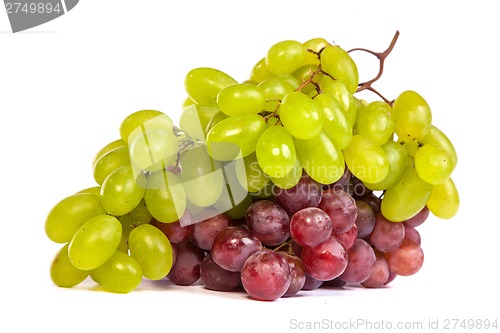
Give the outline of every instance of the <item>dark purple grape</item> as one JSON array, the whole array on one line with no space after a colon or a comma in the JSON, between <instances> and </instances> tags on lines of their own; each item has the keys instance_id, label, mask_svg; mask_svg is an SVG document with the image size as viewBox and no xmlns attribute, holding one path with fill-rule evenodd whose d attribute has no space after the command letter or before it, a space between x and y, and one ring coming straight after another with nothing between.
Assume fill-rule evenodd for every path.
<instances>
[{"instance_id":1,"label":"dark purple grape","mask_svg":"<svg viewBox=\"0 0 500 333\"><path fill-rule=\"evenodd\" d=\"M347 283L340 278L338 277L332 280L326 281L322 284L322 287L337 288L341 288L345 286L346 284Z\"/></svg>"},{"instance_id":2,"label":"dark purple grape","mask_svg":"<svg viewBox=\"0 0 500 333\"><path fill-rule=\"evenodd\" d=\"M346 185L348 184L352 176L352 174L350 170L346 166L344 170L344 172L340 179L333 183L328 185L325 185L324 188L326 190L331 189L340 190L344 190Z\"/></svg>"},{"instance_id":3,"label":"dark purple grape","mask_svg":"<svg viewBox=\"0 0 500 333\"><path fill-rule=\"evenodd\" d=\"M423 264L424 258L424 254L422 248L416 243L406 238L405 238L401 246L393 251L385 253L386 258L389 264L390 271L394 273L401 276L407 276L415 274L419 271Z\"/></svg>"},{"instance_id":4,"label":"dark purple grape","mask_svg":"<svg viewBox=\"0 0 500 333\"><path fill-rule=\"evenodd\" d=\"M357 239L358 231L358 227L354 224L349 231L342 233L338 234L334 234L334 235L344 247L347 250L349 250Z\"/></svg>"},{"instance_id":5,"label":"dark purple grape","mask_svg":"<svg viewBox=\"0 0 500 333\"><path fill-rule=\"evenodd\" d=\"M275 195L275 198L279 205L284 208L289 215L292 215L302 209L309 207L317 207L321 199L322 193L322 185L318 183L304 173L297 185L289 189L283 189L275 187L273 191Z\"/></svg>"},{"instance_id":6,"label":"dark purple grape","mask_svg":"<svg viewBox=\"0 0 500 333\"><path fill-rule=\"evenodd\" d=\"M405 238L406 238L414 242L419 245L421 245L421 238L420 233L415 229L417 228L410 227L406 227L405 225Z\"/></svg>"},{"instance_id":7,"label":"dark purple grape","mask_svg":"<svg viewBox=\"0 0 500 333\"><path fill-rule=\"evenodd\" d=\"M384 285L387 285L396 279L397 275L398 274L394 274L396 273L390 271L390 266L389 268L389 276L387 280Z\"/></svg>"},{"instance_id":8,"label":"dark purple grape","mask_svg":"<svg viewBox=\"0 0 500 333\"><path fill-rule=\"evenodd\" d=\"M204 259L202 263L200 272L201 276L201 280L204 286L208 289L219 291L229 291L237 289L241 284L240 272L231 272L224 269L215 263L212 258L210 254L207 254Z\"/></svg>"},{"instance_id":9,"label":"dark purple grape","mask_svg":"<svg viewBox=\"0 0 500 333\"><path fill-rule=\"evenodd\" d=\"M333 233L342 233L350 230L356 221L357 213L356 202L352 196L342 190L330 189L323 192L321 200L318 207L327 213L332 222L333 228Z\"/></svg>"},{"instance_id":10,"label":"dark purple grape","mask_svg":"<svg viewBox=\"0 0 500 333\"><path fill-rule=\"evenodd\" d=\"M253 298L258 300L271 301L275 300L283 296L287 291L291 283L291 275L289 265L283 256L274 251L265 249L253 254L246 260L241 271L241 279L243 287L248 294Z\"/></svg>"},{"instance_id":11,"label":"dark purple grape","mask_svg":"<svg viewBox=\"0 0 500 333\"><path fill-rule=\"evenodd\" d=\"M382 252L388 252L393 250L399 247L402 243L405 236L405 228L403 224L398 222L392 222L388 220L380 213L376 215L376 220L375 225L370 235L370 240L373 246L378 250Z\"/></svg>"},{"instance_id":12,"label":"dark purple grape","mask_svg":"<svg viewBox=\"0 0 500 333\"><path fill-rule=\"evenodd\" d=\"M365 186L362 181L355 177L351 177L349 184L347 185L349 188L349 194L350 194L357 199L359 199L373 192Z\"/></svg>"},{"instance_id":13,"label":"dark purple grape","mask_svg":"<svg viewBox=\"0 0 500 333\"><path fill-rule=\"evenodd\" d=\"M320 209L315 207L308 207L310 208L305 208L295 213L292 217L290 223L290 232L291 236L296 243L302 246L314 246L324 242L332 235L333 226L330 218L327 213Z\"/></svg>"},{"instance_id":14,"label":"dark purple grape","mask_svg":"<svg viewBox=\"0 0 500 333\"><path fill-rule=\"evenodd\" d=\"M200 267L205 255L204 251L197 247L190 240L186 240L177 244L171 244L175 248L176 258L175 262L167 276L169 280L178 285L191 285L200 279Z\"/></svg>"},{"instance_id":15,"label":"dark purple grape","mask_svg":"<svg viewBox=\"0 0 500 333\"><path fill-rule=\"evenodd\" d=\"M191 239L195 245L204 250L208 251L211 249L213 242L215 238L219 232L232 224L232 219L224 213L221 213L204 220L194 224L194 230Z\"/></svg>"},{"instance_id":16,"label":"dark purple grape","mask_svg":"<svg viewBox=\"0 0 500 333\"><path fill-rule=\"evenodd\" d=\"M386 259L382 253L378 251L375 251L376 259L374 267L370 276L365 281L361 283L364 287L371 288L378 288L382 287L386 284L390 274L389 265Z\"/></svg>"},{"instance_id":17,"label":"dark purple grape","mask_svg":"<svg viewBox=\"0 0 500 333\"><path fill-rule=\"evenodd\" d=\"M262 242L248 230L241 227L234 226L230 226L219 232L213 243L211 254L213 260L224 269L233 272L240 272L246 260L253 254L261 250L262 248Z\"/></svg>"},{"instance_id":18,"label":"dark purple grape","mask_svg":"<svg viewBox=\"0 0 500 333\"><path fill-rule=\"evenodd\" d=\"M414 228L419 226L425 222L428 217L429 213L429 210L426 205L421 211L411 218L403 222L405 226Z\"/></svg>"},{"instance_id":19,"label":"dark purple grape","mask_svg":"<svg viewBox=\"0 0 500 333\"><path fill-rule=\"evenodd\" d=\"M366 203L360 200L356 200L357 212L357 217L355 223L358 229L358 238L364 238L370 235L374 227L375 223L375 215L373 211L370 206Z\"/></svg>"},{"instance_id":20,"label":"dark purple grape","mask_svg":"<svg viewBox=\"0 0 500 333\"><path fill-rule=\"evenodd\" d=\"M273 246L278 245L286 241L290 236L290 219L286 211L275 202L268 200L260 200L253 203L247 210L245 220L249 230L267 246Z\"/></svg>"},{"instance_id":21,"label":"dark purple grape","mask_svg":"<svg viewBox=\"0 0 500 333\"><path fill-rule=\"evenodd\" d=\"M185 240L190 238L193 234L194 230L194 225L187 225L183 227L181 226L179 221L176 221L172 223L164 223L158 222L155 226L159 229L167 236L171 243L179 243Z\"/></svg>"},{"instance_id":22,"label":"dark purple grape","mask_svg":"<svg viewBox=\"0 0 500 333\"><path fill-rule=\"evenodd\" d=\"M346 268L348 260L347 259L347 252L341 243L332 235L328 240L318 245L312 247L304 246L302 250L302 258L301 258L307 273L311 275L314 278L321 281L326 281L331 280L341 275Z\"/></svg>"},{"instance_id":23,"label":"dark purple grape","mask_svg":"<svg viewBox=\"0 0 500 333\"><path fill-rule=\"evenodd\" d=\"M375 265L376 257L373 249L365 240L358 238L353 245L348 251L348 262L345 270L340 277L343 280L348 284L359 284L365 281L371 274Z\"/></svg>"},{"instance_id":24,"label":"dark purple grape","mask_svg":"<svg viewBox=\"0 0 500 333\"><path fill-rule=\"evenodd\" d=\"M381 209L380 207L381 205L381 199L376 195L372 192L358 199L366 203L370 206L372 210L375 214L380 213Z\"/></svg>"},{"instance_id":25,"label":"dark purple grape","mask_svg":"<svg viewBox=\"0 0 500 333\"><path fill-rule=\"evenodd\" d=\"M303 287L305 283L306 277L306 273L302 261L299 257L280 251L281 252L277 252L284 257L288 264L290 269L291 278L291 282L289 287L286 292L283 296L288 297L292 296L298 293Z\"/></svg>"},{"instance_id":26,"label":"dark purple grape","mask_svg":"<svg viewBox=\"0 0 500 333\"><path fill-rule=\"evenodd\" d=\"M306 272L306 277L304 285L302 289L303 290L314 290L319 288L325 282L316 279Z\"/></svg>"}]
</instances>

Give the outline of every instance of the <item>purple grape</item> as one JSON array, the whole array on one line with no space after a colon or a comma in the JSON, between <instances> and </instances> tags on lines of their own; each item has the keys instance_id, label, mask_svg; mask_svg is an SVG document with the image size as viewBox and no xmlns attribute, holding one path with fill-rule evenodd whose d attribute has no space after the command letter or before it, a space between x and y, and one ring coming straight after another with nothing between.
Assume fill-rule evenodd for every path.
<instances>
[{"instance_id":1,"label":"purple grape","mask_svg":"<svg viewBox=\"0 0 500 333\"><path fill-rule=\"evenodd\" d=\"M342 244L332 235L328 240L318 245L310 247L304 246L302 250L302 258L301 258L307 273L311 275L314 278L321 281L326 281L331 280L341 275L346 268L348 260L347 259L347 252Z\"/></svg>"},{"instance_id":2,"label":"purple grape","mask_svg":"<svg viewBox=\"0 0 500 333\"><path fill-rule=\"evenodd\" d=\"M411 218L403 222L405 226L414 228L419 226L425 222L428 217L429 213L429 210L426 205L421 211Z\"/></svg>"},{"instance_id":3,"label":"purple grape","mask_svg":"<svg viewBox=\"0 0 500 333\"><path fill-rule=\"evenodd\" d=\"M414 242L419 245L421 245L421 238L420 233L415 229L417 228L410 227L406 227L405 225L405 238L406 238Z\"/></svg>"},{"instance_id":4,"label":"purple grape","mask_svg":"<svg viewBox=\"0 0 500 333\"><path fill-rule=\"evenodd\" d=\"M304 285L302 289L303 290L314 290L319 288L325 282L316 279L306 272L306 277Z\"/></svg>"},{"instance_id":5,"label":"purple grape","mask_svg":"<svg viewBox=\"0 0 500 333\"><path fill-rule=\"evenodd\" d=\"M194 224L194 230L191 239L195 245L204 250L208 251L211 249L213 242L215 238L219 232L232 224L232 219L224 213L219 214Z\"/></svg>"},{"instance_id":6,"label":"purple grape","mask_svg":"<svg viewBox=\"0 0 500 333\"><path fill-rule=\"evenodd\" d=\"M291 283L291 275L289 265L283 256L274 251L265 249L252 254L245 262L241 271L241 279L243 287L248 294L253 298L258 300L271 301L275 300L283 296L287 291Z\"/></svg>"},{"instance_id":7,"label":"purple grape","mask_svg":"<svg viewBox=\"0 0 500 333\"><path fill-rule=\"evenodd\" d=\"M343 280L348 284L359 284L365 281L372 273L376 261L376 257L373 249L365 240L358 238L352 247L348 251L348 262L345 270L340 277Z\"/></svg>"},{"instance_id":8,"label":"purple grape","mask_svg":"<svg viewBox=\"0 0 500 333\"><path fill-rule=\"evenodd\" d=\"M273 191L275 195L275 198L279 205L284 208L289 215L292 215L302 209L309 207L317 207L321 199L322 193L322 185L318 183L304 173L297 185L289 189L282 189L275 187Z\"/></svg>"},{"instance_id":9,"label":"purple grape","mask_svg":"<svg viewBox=\"0 0 500 333\"><path fill-rule=\"evenodd\" d=\"M177 244L171 244L175 248L176 258L175 262L167 276L169 280L178 285L191 285L200 279L200 267L205 255L204 251L197 247L190 240L186 240Z\"/></svg>"},{"instance_id":10,"label":"purple grape","mask_svg":"<svg viewBox=\"0 0 500 333\"><path fill-rule=\"evenodd\" d=\"M247 210L245 220L249 230L266 245L271 246L279 245L287 240L290 236L290 219L286 211L273 201L267 200L260 200L253 203Z\"/></svg>"},{"instance_id":11,"label":"purple grape","mask_svg":"<svg viewBox=\"0 0 500 333\"><path fill-rule=\"evenodd\" d=\"M344 190L346 186L349 182L352 176L352 174L349 168L345 167L344 172L340 179L333 183L328 185L325 185L324 188L326 190L331 189L340 190Z\"/></svg>"},{"instance_id":12,"label":"purple grape","mask_svg":"<svg viewBox=\"0 0 500 333\"><path fill-rule=\"evenodd\" d=\"M380 213L376 215L376 220L375 225L370 235L370 240L374 247L378 250L382 252L388 252L393 250L399 247L402 243L405 236L405 228L403 224L396 222L392 222L388 220Z\"/></svg>"},{"instance_id":13,"label":"purple grape","mask_svg":"<svg viewBox=\"0 0 500 333\"><path fill-rule=\"evenodd\" d=\"M375 214L380 213L381 209L380 207L381 205L381 199L376 195L372 192L358 199L368 204L371 208L374 213Z\"/></svg>"},{"instance_id":14,"label":"purple grape","mask_svg":"<svg viewBox=\"0 0 500 333\"><path fill-rule=\"evenodd\" d=\"M284 257L289 266L290 270L291 278L291 282L289 287L286 292L283 296L288 297L292 296L298 293L303 287L305 283L306 277L306 273L301 259L296 256L288 254L289 253L279 251L281 252L277 252Z\"/></svg>"},{"instance_id":15,"label":"purple grape","mask_svg":"<svg viewBox=\"0 0 500 333\"><path fill-rule=\"evenodd\" d=\"M370 276L365 281L361 283L364 287L371 288L379 288L384 286L387 282L390 274L389 265L385 257L380 252L376 251L376 261L374 267Z\"/></svg>"},{"instance_id":16,"label":"purple grape","mask_svg":"<svg viewBox=\"0 0 500 333\"><path fill-rule=\"evenodd\" d=\"M204 259L202 263L200 272L201 276L201 280L204 286L208 289L219 291L229 291L237 289L241 284L240 272L231 272L224 269L215 263L212 258L210 254L207 254Z\"/></svg>"},{"instance_id":17,"label":"purple grape","mask_svg":"<svg viewBox=\"0 0 500 333\"><path fill-rule=\"evenodd\" d=\"M213 260L224 269L233 272L240 272L246 260L253 254L263 249L261 241L247 230L241 227L234 226L230 226L219 232L213 243L211 254Z\"/></svg>"},{"instance_id":18,"label":"purple grape","mask_svg":"<svg viewBox=\"0 0 500 333\"><path fill-rule=\"evenodd\" d=\"M356 221L357 213L356 202L352 196L342 190L330 189L323 192L321 200L318 207L327 213L332 222L333 228L333 233L342 233L350 230Z\"/></svg>"},{"instance_id":19,"label":"purple grape","mask_svg":"<svg viewBox=\"0 0 500 333\"><path fill-rule=\"evenodd\" d=\"M358 231L358 227L354 224L349 231L342 233L338 234L334 234L334 235L344 247L347 250L349 250L357 239Z\"/></svg>"},{"instance_id":20,"label":"purple grape","mask_svg":"<svg viewBox=\"0 0 500 333\"><path fill-rule=\"evenodd\" d=\"M181 226L179 221L176 221L172 223L164 223L158 222L155 226L159 229L165 234L171 243L179 243L185 240L190 238L193 234L194 230L194 225L187 225L183 227Z\"/></svg>"},{"instance_id":21,"label":"purple grape","mask_svg":"<svg viewBox=\"0 0 500 333\"><path fill-rule=\"evenodd\" d=\"M305 208L295 213L292 217L290 223L290 232L291 236L296 243L302 246L314 246L324 242L332 235L333 226L330 218L327 213L320 209L315 207L308 207L310 208Z\"/></svg>"},{"instance_id":22,"label":"purple grape","mask_svg":"<svg viewBox=\"0 0 500 333\"><path fill-rule=\"evenodd\" d=\"M394 273L401 276L407 276L415 274L419 271L423 264L424 258L424 254L422 248L416 243L406 238L405 238L401 246L395 250L385 253L385 256L389 264L390 270Z\"/></svg>"},{"instance_id":23,"label":"purple grape","mask_svg":"<svg viewBox=\"0 0 500 333\"><path fill-rule=\"evenodd\" d=\"M359 200L356 200L357 212L357 217L355 223L358 229L358 238L364 238L370 235L374 227L375 223L375 215L373 211L369 205L363 201Z\"/></svg>"},{"instance_id":24,"label":"purple grape","mask_svg":"<svg viewBox=\"0 0 500 333\"><path fill-rule=\"evenodd\" d=\"M341 288L346 285L346 284L347 283L340 278L338 277L332 280L326 281L322 284L322 287L339 288Z\"/></svg>"}]
</instances>

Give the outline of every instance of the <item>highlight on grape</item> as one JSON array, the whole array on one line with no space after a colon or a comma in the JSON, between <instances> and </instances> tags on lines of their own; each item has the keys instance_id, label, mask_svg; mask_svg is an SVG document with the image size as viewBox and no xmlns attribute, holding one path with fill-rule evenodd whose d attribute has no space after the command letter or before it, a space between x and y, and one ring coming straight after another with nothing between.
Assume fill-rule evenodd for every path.
<instances>
[{"instance_id":1,"label":"highlight on grape","mask_svg":"<svg viewBox=\"0 0 500 333\"><path fill-rule=\"evenodd\" d=\"M394 99L387 98L374 87L399 36L397 31L386 51L376 52L361 48L347 50L322 38L316 38L303 42L287 40L276 43L252 67L247 80L239 82L221 70L205 67L195 68L187 73L184 82L186 97L177 127L169 116L159 110L139 110L127 116L120 124L116 140L103 145L97 152L91 164L95 184L70 195L55 204L44 221L47 238L61 246L51 264L50 275L56 286L73 288L89 278L110 292L127 293L139 287L144 280L166 280L184 286L198 283L211 290L246 292L252 299L270 301L323 287L336 288L353 285L369 288L383 287L398 277L416 274L425 262L418 228L431 215L449 220L457 214L460 199L451 175L457 164L457 153L449 138L432 121L431 109L423 96L412 90L404 90ZM368 52L379 59L379 73L371 80L360 82L356 64L351 56L351 52ZM371 91L375 99L370 101L359 98L360 91Z\"/></svg>"}]
</instances>

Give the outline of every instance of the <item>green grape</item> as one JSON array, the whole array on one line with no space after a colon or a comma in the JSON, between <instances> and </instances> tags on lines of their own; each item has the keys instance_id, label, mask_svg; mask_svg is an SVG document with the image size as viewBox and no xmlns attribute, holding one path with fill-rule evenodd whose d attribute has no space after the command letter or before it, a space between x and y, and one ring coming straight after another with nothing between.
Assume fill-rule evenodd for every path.
<instances>
[{"instance_id":1,"label":"green grape","mask_svg":"<svg viewBox=\"0 0 500 333\"><path fill-rule=\"evenodd\" d=\"M415 160L415 168L420 177L421 178L428 183L433 185L442 183L448 179L451 175L453 170L452 160L449 154L444 150L437 146L431 145L425 145L416 151Z\"/></svg>"},{"instance_id":2,"label":"green grape","mask_svg":"<svg viewBox=\"0 0 500 333\"><path fill-rule=\"evenodd\" d=\"M47 217L45 223L45 232L49 239L57 243L66 243L70 241L76 232L85 222L94 217L101 214L106 214L101 204L101 198L89 193L81 193L69 196L61 200L52 208Z\"/></svg>"},{"instance_id":3,"label":"green grape","mask_svg":"<svg viewBox=\"0 0 500 333\"><path fill-rule=\"evenodd\" d=\"M236 159L241 153L241 157L247 156L255 151L257 140L267 127L263 118L257 114L247 114L230 117L219 122L211 128L207 135L207 141L210 156L216 160L225 161Z\"/></svg>"},{"instance_id":4,"label":"green grape","mask_svg":"<svg viewBox=\"0 0 500 333\"><path fill-rule=\"evenodd\" d=\"M151 280L158 280L164 278L169 272L172 266L173 260L173 256L171 243L162 231L150 224L145 224L139 226L131 231L129 239L130 256L136 260L140 264L144 277L145 277Z\"/></svg>"},{"instance_id":5,"label":"green grape","mask_svg":"<svg viewBox=\"0 0 500 333\"><path fill-rule=\"evenodd\" d=\"M381 211L384 217L393 222L402 222L414 216L423 209L428 201L431 194L432 185L428 184L421 179L414 168L408 168L396 183L396 184L386 190L381 203Z\"/></svg>"},{"instance_id":6,"label":"green grape","mask_svg":"<svg viewBox=\"0 0 500 333\"><path fill-rule=\"evenodd\" d=\"M227 115L220 111L219 111L211 117L204 130L205 137L212 128L221 121L230 117Z\"/></svg>"},{"instance_id":7,"label":"green grape","mask_svg":"<svg viewBox=\"0 0 500 333\"><path fill-rule=\"evenodd\" d=\"M217 107L213 106L189 105L190 106L184 107L179 119L179 128L185 132L191 137L196 139L202 142L205 142L205 135L204 131L207 125L210 120L216 113L221 111Z\"/></svg>"},{"instance_id":8,"label":"green grape","mask_svg":"<svg viewBox=\"0 0 500 333\"><path fill-rule=\"evenodd\" d=\"M124 253L128 254L129 250L128 247L128 234L126 238L122 231L122 236L120 240L120 242L117 248L117 251L120 251Z\"/></svg>"},{"instance_id":9,"label":"green grape","mask_svg":"<svg viewBox=\"0 0 500 333\"><path fill-rule=\"evenodd\" d=\"M251 192L257 192L263 189L270 183L270 179L268 175L263 171L255 153L253 153L243 158L244 170L242 170L236 174L239 183L246 191Z\"/></svg>"},{"instance_id":10,"label":"green grape","mask_svg":"<svg viewBox=\"0 0 500 333\"><path fill-rule=\"evenodd\" d=\"M195 68L188 72L184 81L185 88L190 98L196 102L196 104L207 105L216 105L216 98L220 91L226 87L237 83L238 82L225 73L219 70L205 67Z\"/></svg>"},{"instance_id":11,"label":"green grape","mask_svg":"<svg viewBox=\"0 0 500 333\"><path fill-rule=\"evenodd\" d=\"M290 40L286 40L274 44L268 51L265 58L266 65L269 71L277 75L284 74L291 74L298 68L304 65L305 57L306 59L307 50L305 46L298 41Z\"/></svg>"},{"instance_id":12,"label":"green grape","mask_svg":"<svg viewBox=\"0 0 500 333\"><path fill-rule=\"evenodd\" d=\"M272 183L279 188L284 189L288 189L294 187L299 182L301 178L303 173L303 169L299 159L297 155L294 162L294 166L287 175L281 178L271 178Z\"/></svg>"},{"instance_id":13,"label":"green grape","mask_svg":"<svg viewBox=\"0 0 500 333\"><path fill-rule=\"evenodd\" d=\"M103 287L112 292L121 293L127 293L137 288L141 284L143 273L140 265L135 259L120 251L116 251L110 259L102 265L93 271L93 275L95 278Z\"/></svg>"},{"instance_id":14,"label":"green grape","mask_svg":"<svg viewBox=\"0 0 500 333\"><path fill-rule=\"evenodd\" d=\"M263 91L266 101L263 110L272 112L276 110L281 101L287 93L294 91L293 85L286 81L278 79L277 77L271 79L265 80L259 83L258 87Z\"/></svg>"},{"instance_id":15,"label":"green grape","mask_svg":"<svg viewBox=\"0 0 500 333\"><path fill-rule=\"evenodd\" d=\"M154 218L160 222L166 223L175 222L183 215L186 208L186 194L182 182L172 172L165 170L153 173L148 176L144 196L145 203L149 211Z\"/></svg>"},{"instance_id":16,"label":"green grape","mask_svg":"<svg viewBox=\"0 0 500 333\"><path fill-rule=\"evenodd\" d=\"M236 203L235 204L234 206L227 210L222 209L218 211L222 212L234 220L244 218L248 209L249 206L253 203L253 199L251 195L247 194L243 199ZM219 208L218 204L217 204L213 206L217 209Z\"/></svg>"},{"instance_id":17,"label":"green grape","mask_svg":"<svg viewBox=\"0 0 500 333\"><path fill-rule=\"evenodd\" d=\"M137 135L140 135L143 131L147 130L162 129L167 131L171 131L173 127L173 121L165 114L156 110L140 110L129 115L122 121L120 128L120 135L122 140L130 145Z\"/></svg>"},{"instance_id":18,"label":"green grape","mask_svg":"<svg viewBox=\"0 0 500 333\"><path fill-rule=\"evenodd\" d=\"M68 255L68 251L69 243L66 243L57 253L54 258L51 264L50 269L50 276L52 280L57 286L70 288L75 286L79 284L85 280L89 275L88 271L79 269L73 266L69 259Z\"/></svg>"},{"instance_id":19,"label":"green grape","mask_svg":"<svg viewBox=\"0 0 500 333\"><path fill-rule=\"evenodd\" d=\"M357 125L358 133L372 140L381 146L390 139L394 131L394 122L391 116L391 108L387 103L380 101L375 101L362 108L357 116Z\"/></svg>"},{"instance_id":20,"label":"green grape","mask_svg":"<svg viewBox=\"0 0 500 333\"><path fill-rule=\"evenodd\" d=\"M344 84L351 95L355 93L357 89L359 80L358 70L355 63L348 53L339 46L329 45L322 50L321 57L321 62L322 70Z\"/></svg>"},{"instance_id":21,"label":"green grape","mask_svg":"<svg viewBox=\"0 0 500 333\"><path fill-rule=\"evenodd\" d=\"M390 166L388 174L382 181L375 183L369 183L365 182L364 185L368 188L372 190L384 190L393 186L400 178L406 169L407 165L407 153L405 148L400 144L390 140L380 147L385 151Z\"/></svg>"},{"instance_id":22,"label":"green grape","mask_svg":"<svg viewBox=\"0 0 500 333\"><path fill-rule=\"evenodd\" d=\"M84 270L92 270L103 264L110 259L117 249L121 239L122 233L121 225L118 219L109 215L98 215L85 222L77 231L69 244L68 255L71 262L75 267Z\"/></svg>"},{"instance_id":23,"label":"green grape","mask_svg":"<svg viewBox=\"0 0 500 333\"><path fill-rule=\"evenodd\" d=\"M432 117L430 108L424 98L414 91L405 91L397 97L393 104L393 108L395 123L394 129L399 138L404 142L419 141L423 139L429 132L431 127Z\"/></svg>"},{"instance_id":24,"label":"green grape","mask_svg":"<svg viewBox=\"0 0 500 333\"><path fill-rule=\"evenodd\" d=\"M266 101L263 91L257 86L246 84L235 84L222 89L217 96L217 104L220 110L229 116L234 116L244 114L255 114L261 112Z\"/></svg>"},{"instance_id":25,"label":"green grape","mask_svg":"<svg viewBox=\"0 0 500 333\"><path fill-rule=\"evenodd\" d=\"M339 103L330 94L320 94L314 99L318 104L322 110L324 121L323 129L331 138L339 149L343 149L347 147L352 138L353 133L352 126L347 119L345 113Z\"/></svg>"},{"instance_id":26,"label":"green grape","mask_svg":"<svg viewBox=\"0 0 500 333\"><path fill-rule=\"evenodd\" d=\"M183 154L180 159L180 164L182 171L180 175L185 191L188 200L200 207L208 207L215 203L221 195L225 182L221 167L218 161L211 159L205 146L197 146L192 148ZM203 188L203 192L199 190Z\"/></svg>"},{"instance_id":27,"label":"green grape","mask_svg":"<svg viewBox=\"0 0 500 333\"><path fill-rule=\"evenodd\" d=\"M435 126L431 125L429 132L421 141L423 145L432 145L440 147L448 153L451 159L452 163L452 169L456 168L457 160L457 153L453 145L447 136L439 129Z\"/></svg>"},{"instance_id":28,"label":"green grape","mask_svg":"<svg viewBox=\"0 0 500 333\"><path fill-rule=\"evenodd\" d=\"M86 193L96 195L94 196L100 197L100 186L95 186L87 188L86 188L76 193L77 194L81 194Z\"/></svg>"},{"instance_id":29,"label":"green grape","mask_svg":"<svg viewBox=\"0 0 500 333\"><path fill-rule=\"evenodd\" d=\"M318 135L322 131L324 120L321 109L317 103L306 95L300 92L289 92L283 99L279 109L279 113L280 119L283 125L293 137L303 140L311 139Z\"/></svg>"},{"instance_id":30,"label":"green grape","mask_svg":"<svg viewBox=\"0 0 500 333\"><path fill-rule=\"evenodd\" d=\"M107 152L98 159L94 165L93 170L93 176L95 181L101 186L104 181L108 175L118 168L126 165L130 165L130 160L129 151L127 146L121 146Z\"/></svg>"},{"instance_id":31,"label":"green grape","mask_svg":"<svg viewBox=\"0 0 500 333\"><path fill-rule=\"evenodd\" d=\"M304 171L313 179L318 182L324 184L330 184L340 179L340 177L344 174L345 166L344 159L341 150L336 146L328 135L322 130L317 136L309 140L294 139L295 147Z\"/></svg>"},{"instance_id":32,"label":"green grape","mask_svg":"<svg viewBox=\"0 0 500 333\"><path fill-rule=\"evenodd\" d=\"M131 230L140 225L145 224L149 224L152 219L152 215L148 210L145 204L144 200L141 200L137 206L133 210L126 214L119 217L119 220L122 225L122 233L126 241L131 231Z\"/></svg>"},{"instance_id":33,"label":"green grape","mask_svg":"<svg viewBox=\"0 0 500 333\"><path fill-rule=\"evenodd\" d=\"M259 83L272 78L276 75L269 71L267 67L265 58L263 58L257 62L254 66L251 71L250 78L251 81Z\"/></svg>"},{"instance_id":34,"label":"green grape","mask_svg":"<svg viewBox=\"0 0 500 333\"><path fill-rule=\"evenodd\" d=\"M460 204L460 200L459 196L458 191L451 177L442 183L432 186L431 194L427 202L427 206L432 213L437 217L444 219L450 219L455 216L458 210Z\"/></svg>"},{"instance_id":35,"label":"green grape","mask_svg":"<svg viewBox=\"0 0 500 333\"><path fill-rule=\"evenodd\" d=\"M258 140L256 148L256 154L258 163L264 172L271 177L280 178L285 177L291 170L294 166L296 158L296 153L293 138L283 126L272 126L267 128Z\"/></svg>"},{"instance_id":36,"label":"green grape","mask_svg":"<svg viewBox=\"0 0 500 333\"><path fill-rule=\"evenodd\" d=\"M178 141L176 135L171 131L159 129L145 131L130 143L130 161L135 169L153 172L158 171L167 167L177 159Z\"/></svg>"},{"instance_id":37,"label":"green grape","mask_svg":"<svg viewBox=\"0 0 500 333\"><path fill-rule=\"evenodd\" d=\"M352 174L362 181L369 183L377 183L383 180L389 173L390 165L385 151L381 147L373 141L361 135L354 135L348 147L343 150L345 161Z\"/></svg>"},{"instance_id":38,"label":"green grape","mask_svg":"<svg viewBox=\"0 0 500 333\"><path fill-rule=\"evenodd\" d=\"M347 89L346 85L340 81L336 80L332 80L329 76L324 75L319 78L319 82L324 94L325 93L328 94L335 98L342 107L342 109L345 114L346 118L351 126L353 127L356 122L356 113L358 106L354 98Z\"/></svg>"},{"instance_id":39,"label":"green grape","mask_svg":"<svg viewBox=\"0 0 500 333\"><path fill-rule=\"evenodd\" d=\"M301 82L291 74L282 74L275 77L278 81L283 82L290 84L293 88L293 90L297 89L300 86Z\"/></svg>"},{"instance_id":40,"label":"green grape","mask_svg":"<svg viewBox=\"0 0 500 333\"><path fill-rule=\"evenodd\" d=\"M305 82L310 79L314 72L315 73L318 69L318 65L311 64L307 64L299 68L292 73L292 74L300 83ZM314 84L309 82L302 87L300 91L301 92L307 95L314 94L316 94L316 90L317 88Z\"/></svg>"},{"instance_id":41,"label":"green grape","mask_svg":"<svg viewBox=\"0 0 500 333\"><path fill-rule=\"evenodd\" d=\"M140 202L144 194L144 186L146 182L145 178L143 174L138 174L137 178L135 177L131 166L122 166L111 173L106 179L102 185L101 189L102 205L106 212L115 216L120 216L131 212Z\"/></svg>"},{"instance_id":42,"label":"green grape","mask_svg":"<svg viewBox=\"0 0 500 333\"><path fill-rule=\"evenodd\" d=\"M114 148L122 147L126 147L127 143L121 139L119 139L109 143L100 149L93 159L92 166L94 168L95 163L104 155L110 151L116 149Z\"/></svg>"},{"instance_id":43,"label":"green grape","mask_svg":"<svg viewBox=\"0 0 500 333\"><path fill-rule=\"evenodd\" d=\"M182 105L182 107L183 109L192 105L196 105L196 104L190 97L186 97Z\"/></svg>"},{"instance_id":44,"label":"green grape","mask_svg":"<svg viewBox=\"0 0 500 333\"><path fill-rule=\"evenodd\" d=\"M329 45L329 43L323 38L313 38L303 43L306 49L313 51L317 53ZM307 52L305 62L307 64L319 65L320 64L320 60L317 55L311 52Z\"/></svg>"},{"instance_id":45,"label":"green grape","mask_svg":"<svg viewBox=\"0 0 500 333\"><path fill-rule=\"evenodd\" d=\"M416 154L421 145L420 144L420 143L416 141L410 142L405 142L400 139L398 139L398 144L402 145L405 149L408 155L412 157L415 157Z\"/></svg>"}]
</instances>

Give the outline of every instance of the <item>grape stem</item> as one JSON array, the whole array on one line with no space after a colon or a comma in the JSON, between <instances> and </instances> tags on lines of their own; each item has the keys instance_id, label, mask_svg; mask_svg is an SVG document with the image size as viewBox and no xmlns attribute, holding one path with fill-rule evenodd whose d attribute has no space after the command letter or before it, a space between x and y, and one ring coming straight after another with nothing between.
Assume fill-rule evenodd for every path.
<instances>
[{"instance_id":1,"label":"grape stem","mask_svg":"<svg viewBox=\"0 0 500 333\"><path fill-rule=\"evenodd\" d=\"M388 104L392 106L393 102L394 101L390 101L375 89L372 86L373 83L380 79L383 73L385 61L388 56L392 51L396 43L400 33L397 30L389 46L385 51L381 52L377 52L370 50L362 48L355 48L348 51L348 53L355 51L363 51L371 54L377 57L379 61L379 71L377 75L372 79L362 83L359 83L356 92L361 92L359 91L367 90L372 92L376 94L381 98Z\"/></svg>"}]
</instances>

